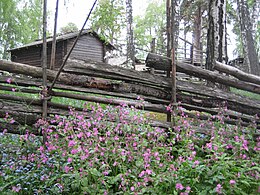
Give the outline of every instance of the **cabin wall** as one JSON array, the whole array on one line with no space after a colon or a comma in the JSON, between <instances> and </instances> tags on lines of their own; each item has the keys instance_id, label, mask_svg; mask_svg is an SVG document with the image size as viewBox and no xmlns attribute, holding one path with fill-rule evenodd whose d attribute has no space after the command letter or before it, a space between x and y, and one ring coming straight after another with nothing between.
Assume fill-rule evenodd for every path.
<instances>
[{"instance_id":1,"label":"cabin wall","mask_svg":"<svg viewBox=\"0 0 260 195\"><path fill-rule=\"evenodd\" d=\"M103 44L99 39L94 36L90 34L85 34L80 37L77 43L70 56L72 58L88 61L104 62L105 48ZM13 62L22 63L38 67L41 67L42 49L42 45L36 45L14 50L11 51L11 59ZM56 49L55 66L56 71L60 67L63 61L65 56L70 49L74 42L76 38L72 38L70 39L64 40L57 42ZM50 65L51 54L52 46L51 48L52 43L50 41L47 45L47 66L49 69Z\"/></svg>"},{"instance_id":2,"label":"cabin wall","mask_svg":"<svg viewBox=\"0 0 260 195\"><path fill-rule=\"evenodd\" d=\"M11 51L11 60L14 62L26 64L38 67L41 67L42 50L42 46L40 45L35 45L37 46L32 46L27 48L23 48ZM59 68L61 66L64 54L63 50L64 46L64 42L62 41L63 42L58 42L56 46L55 65L55 69ZM47 65L48 69L50 67L51 51L52 50L51 43L48 43L47 46Z\"/></svg>"},{"instance_id":3,"label":"cabin wall","mask_svg":"<svg viewBox=\"0 0 260 195\"><path fill-rule=\"evenodd\" d=\"M90 34L87 34L80 37L73 51L72 52L70 57L82 60L84 60L89 61L87 60L99 62L104 62L104 58L105 54L103 43L97 38ZM76 38L67 40L67 50L69 51L75 40L75 39Z\"/></svg>"},{"instance_id":4,"label":"cabin wall","mask_svg":"<svg viewBox=\"0 0 260 195\"><path fill-rule=\"evenodd\" d=\"M42 52L41 46L31 46L33 47L24 48L12 51L11 52L11 59L13 62L22 63L34 66L40 67L41 65L41 50Z\"/></svg>"}]
</instances>

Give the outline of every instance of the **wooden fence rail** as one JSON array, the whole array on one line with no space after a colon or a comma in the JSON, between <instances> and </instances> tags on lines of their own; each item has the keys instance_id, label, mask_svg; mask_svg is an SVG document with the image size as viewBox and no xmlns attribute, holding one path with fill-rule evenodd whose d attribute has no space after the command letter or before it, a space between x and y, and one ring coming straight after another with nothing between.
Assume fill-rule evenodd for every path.
<instances>
[{"instance_id":1,"label":"wooden fence rail","mask_svg":"<svg viewBox=\"0 0 260 195\"><path fill-rule=\"evenodd\" d=\"M52 97L61 97L90 102L95 102L114 105L128 104L144 110L162 113L168 113L167 107L171 99L171 79L150 74L122 68L101 63L88 63L81 61L70 59L62 72L54 89L50 94L50 99L48 102L48 114L58 114L67 115L69 105L52 102ZM208 120L211 116L206 113L216 116L223 107L227 108L224 119L226 123L247 126L254 120L260 130L260 122L256 117L260 112L260 105L259 101L247 98L201 84L184 81L177 81L177 100L184 109L185 114L191 117L197 117L204 120ZM20 124L34 124L41 116L42 108L41 110L42 101L40 97L42 82L40 78L42 77L42 69L23 64L15 63L8 61L0 60L0 70L19 75L11 77L11 85L6 82L10 76L1 75L0 80L0 91L8 91L8 94L4 93L0 93L0 117L4 117L6 112L10 113ZM200 76L205 79L213 80L217 82L224 83L234 87L246 89L259 94L260 86L256 83L245 83L242 81L233 81L239 84L234 86L231 81L216 73L211 73L188 64L181 64L177 63L177 70L191 75ZM47 75L48 81L47 85L50 86L58 71L48 70ZM26 94L34 94L35 98L19 97L14 94L18 92L22 92ZM167 123L162 123L154 121L151 125L167 128L171 126ZM202 112L199 116L189 111L197 111ZM0 124L0 131L3 131L6 125ZM142 107L140 107L140 101L137 100L139 97L143 99ZM13 124L12 132L15 132L17 124ZM77 111L82 112L82 107L76 107ZM147 65L151 66L148 55ZM164 64L158 69L168 66ZM204 130L197 128L198 132ZM12 92L15 88L16 92ZM170 60L166 59L166 62Z\"/></svg>"}]
</instances>

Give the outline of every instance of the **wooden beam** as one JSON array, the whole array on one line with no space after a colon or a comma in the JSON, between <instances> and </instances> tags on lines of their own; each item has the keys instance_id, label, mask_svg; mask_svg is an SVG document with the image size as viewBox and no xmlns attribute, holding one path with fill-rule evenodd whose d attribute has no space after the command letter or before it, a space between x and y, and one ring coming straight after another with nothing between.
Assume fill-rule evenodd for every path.
<instances>
[{"instance_id":1,"label":"wooden beam","mask_svg":"<svg viewBox=\"0 0 260 195\"><path fill-rule=\"evenodd\" d=\"M216 62L214 67L213 67L214 69L219 71L222 72L229 74L239 79L240 80L257 84L258 85L260 85L260 76L255 75L251 74L249 74L229 65L224 64L217 61Z\"/></svg>"},{"instance_id":2,"label":"wooden beam","mask_svg":"<svg viewBox=\"0 0 260 195\"><path fill-rule=\"evenodd\" d=\"M189 75L215 82L228 86L248 91L255 93L260 94L260 85L250 83L238 80L239 79L233 79L227 76L221 75L215 72L214 72L207 70L185 63L181 62L177 62L177 71L180 72L185 73ZM154 68L160 70L166 70L164 71L170 70L171 66L171 59L163 56L160 56L156 54L149 53L146 60L146 65L151 68Z\"/></svg>"}]
</instances>

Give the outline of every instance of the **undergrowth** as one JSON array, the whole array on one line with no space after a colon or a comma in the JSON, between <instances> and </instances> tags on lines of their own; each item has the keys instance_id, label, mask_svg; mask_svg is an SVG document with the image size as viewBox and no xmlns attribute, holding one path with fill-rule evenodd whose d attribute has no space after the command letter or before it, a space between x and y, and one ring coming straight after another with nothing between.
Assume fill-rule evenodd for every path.
<instances>
[{"instance_id":1,"label":"undergrowth","mask_svg":"<svg viewBox=\"0 0 260 195\"><path fill-rule=\"evenodd\" d=\"M124 105L115 107L109 106L102 108L99 104L87 106L93 110L90 116L88 112L78 113L71 109L69 117L55 115L50 122L39 120L36 125L38 129L44 132L47 137L46 143L42 144L41 137L35 136L27 126L25 135L15 136L8 133L8 129L0 135L1 151L2 155L0 169L0 194L7 194L129 194L256 194L260 193L259 180L260 167L259 162L260 138L253 136L256 130L254 124L250 127L246 128L224 124L222 115L217 116L217 122L208 121L190 120L183 114L178 119L174 130L149 126L149 119L144 112L138 111L134 108ZM207 134L196 134L194 123L199 124L200 128L207 128ZM10 123L14 123L13 119L7 115L3 120Z\"/></svg>"}]
</instances>

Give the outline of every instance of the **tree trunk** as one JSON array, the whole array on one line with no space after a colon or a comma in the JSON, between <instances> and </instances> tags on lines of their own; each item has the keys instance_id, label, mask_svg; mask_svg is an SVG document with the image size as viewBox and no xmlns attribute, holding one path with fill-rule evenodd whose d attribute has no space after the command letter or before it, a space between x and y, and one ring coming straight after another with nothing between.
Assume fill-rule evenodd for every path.
<instances>
[{"instance_id":1,"label":"tree trunk","mask_svg":"<svg viewBox=\"0 0 260 195\"><path fill-rule=\"evenodd\" d=\"M166 19L167 19L166 23L167 27L166 25L167 31L167 57L170 57L171 55L171 11L170 0L167 0L166 3L166 15L167 13Z\"/></svg>"},{"instance_id":2,"label":"tree trunk","mask_svg":"<svg viewBox=\"0 0 260 195\"><path fill-rule=\"evenodd\" d=\"M126 10L127 28L127 64L128 68L130 68L134 69L135 61L135 57L133 33L133 17L132 0L126 0Z\"/></svg>"},{"instance_id":3,"label":"tree trunk","mask_svg":"<svg viewBox=\"0 0 260 195\"><path fill-rule=\"evenodd\" d=\"M193 35L193 57L192 59L195 64L200 64L200 57L202 54L200 50L201 46L201 39L202 17L201 5L202 4L198 5L194 18Z\"/></svg>"},{"instance_id":4,"label":"tree trunk","mask_svg":"<svg viewBox=\"0 0 260 195\"><path fill-rule=\"evenodd\" d=\"M256 48L255 47L253 38L252 33L252 23L250 19L250 17L248 5L246 1L244 0L237 0L237 4L239 19L242 37L242 41L244 45L243 52L244 50L244 57L251 73L251 74L260 75L260 68L258 56L256 52Z\"/></svg>"},{"instance_id":5,"label":"tree trunk","mask_svg":"<svg viewBox=\"0 0 260 195\"><path fill-rule=\"evenodd\" d=\"M215 61L216 52L215 51L215 32L214 27L215 29L214 16L214 0L209 0L208 7L208 23L207 40L207 53L206 64L205 68L208 70L213 70L214 65Z\"/></svg>"}]
</instances>

